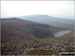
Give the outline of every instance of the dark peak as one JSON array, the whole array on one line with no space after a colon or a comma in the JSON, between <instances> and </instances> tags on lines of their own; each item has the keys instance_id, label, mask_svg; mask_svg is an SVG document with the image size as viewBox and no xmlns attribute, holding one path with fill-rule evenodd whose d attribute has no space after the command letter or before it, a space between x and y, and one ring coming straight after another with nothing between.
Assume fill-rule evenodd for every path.
<instances>
[{"instance_id":1,"label":"dark peak","mask_svg":"<svg viewBox=\"0 0 75 56\"><path fill-rule=\"evenodd\" d=\"M7 19L5 20L14 19L20 19L15 17L14 17L12 18L2 18L0 19L4 20Z\"/></svg>"},{"instance_id":2,"label":"dark peak","mask_svg":"<svg viewBox=\"0 0 75 56\"><path fill-rule=\"evenodd\" d=\"M32 16L37 17L50 17L52 16L45 15L39 14L41 15L36 14L34 15L32 15L26 16L29 17L29 16L34 17ZM23 16L25 17L27 17L25 16Z\"/></svg>"},{"instance_id":3,"label":"dark peak","mask_svg":"<svg viewBox=\"0 0 75 56\"><path fill-rule=\"evenodd\" d=\"M18 18L14 17L12 18L7 18L10 19L20 19Z\"/></svg>"},{"instance_id":4,"label":"dark peak","mask_svg":"<svg viewBox=\"0 0 75 56\"><path fill-rule=\"evenodd\" d=\"M12 18L2 18L0 19L5 21L6 20L10 21L8 20L17 20L22 21L24 19L14 17Z\"/></svg>"},{"instance_id":5,"label":"dark peak","mask_svg":"<svg viewBox=\"0 0 75 56\"><path fill-rule=\"evenodd\" d=\"M49 16L47 15L32 15L35 16Z\"/></svg>"}]
</instances>

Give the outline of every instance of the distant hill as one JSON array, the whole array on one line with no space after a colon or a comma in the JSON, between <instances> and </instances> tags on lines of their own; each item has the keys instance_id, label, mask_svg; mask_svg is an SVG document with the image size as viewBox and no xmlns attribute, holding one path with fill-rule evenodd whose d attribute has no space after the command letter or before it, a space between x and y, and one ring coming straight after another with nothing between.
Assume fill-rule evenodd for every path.
<instances>
[{"instance_id":1,"label":"distant hill","mask_svg":"<svg viewBox=\"0 0 75 56\"><path fill-rule=\"evenodd\" d=\"M46 38L53 37L53 32L55 32L59 30L61 30L61 28L59 28L52 26L49 25L36 23L31 21L19 19L17 18L9 18L5 19L0 19L1 21L1 39L2 41L9 40L15 40L20 39L18 40L23 39L21 40L26 39L42 38Z\"/></svg>"},{"instance_id":2,"label":"distant hill","mask_svg":"<svg viewBox=\"0 0 75 56\"><path fill-rule=\"evenodd\" d=\"M67 28L65 27L69 28L73 28L74 26L74 20L73 19L69 19L59 18L53 17L46 15L33 15L29 16L25 16L19 17L26 20L30 20L30 21L42 23L52 25L60 27L62 27L65 28L63 27ZM66 25L68 26L65 26Z\"/></svg>"}]
</instances>

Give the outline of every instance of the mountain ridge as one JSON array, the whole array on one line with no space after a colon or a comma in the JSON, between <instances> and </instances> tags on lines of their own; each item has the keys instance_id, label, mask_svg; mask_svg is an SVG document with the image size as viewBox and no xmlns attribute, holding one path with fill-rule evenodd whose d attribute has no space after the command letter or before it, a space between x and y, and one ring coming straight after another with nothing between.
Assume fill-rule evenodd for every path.
<instances>
[{"instance_id":1,"label":"mountain ridge","mask_svg":"<svg viewBox=\"0 0 75 56\"><path fill-rule=\"evenodd\" d=\"M53 32L52 34L53 31L51 30L55 30L54 31L58 29L60 29L46 24L43 24L37 23L30 21L24 20L16 18L13 19L13 18L9 19L1 19L1 31L2 35L1 33L2 37L1 35L1 40L10 40L15 39L13 40L18 39L23 39L21 38L25 39L29 39L30 37L30 39L37 38L42 38L53 37Z\"/></svg>"}]
</instances>

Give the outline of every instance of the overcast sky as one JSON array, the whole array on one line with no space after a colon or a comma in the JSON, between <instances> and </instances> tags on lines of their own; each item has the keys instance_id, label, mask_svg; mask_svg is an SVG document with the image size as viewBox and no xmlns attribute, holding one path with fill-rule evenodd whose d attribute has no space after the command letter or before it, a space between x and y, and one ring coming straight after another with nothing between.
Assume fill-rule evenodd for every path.
<instances>
[{"instance_id":1,"label":"overcast sky","mask_svg":"<svg viewBox=\"0 0 75 56\"><path fill-rule=\"evenodd\" d=\"M22 16L26 15L24 16L31 15L41 15L39 14L47 15L55 17L63 18L74 19L74 1L1 1L1 17L13 17L18 16Z\"/></svg>"}]
</instances>

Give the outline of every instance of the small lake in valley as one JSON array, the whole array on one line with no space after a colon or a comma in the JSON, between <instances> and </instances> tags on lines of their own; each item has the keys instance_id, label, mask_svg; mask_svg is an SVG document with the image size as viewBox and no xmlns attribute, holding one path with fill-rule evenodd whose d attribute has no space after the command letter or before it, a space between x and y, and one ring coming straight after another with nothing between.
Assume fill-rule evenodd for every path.
<instances>
[{"instance_id":1,"label":"small lake in valley","mask_svg":"<svg viewBox=\"0 0 75 56\"><path fill-rule=\"evenodd\" d=\"M72 31L70 30L65 30L57 32L54 34L54 37L61 37L65 35L66 34L70 33Z\"/></svg>"}]
</instances>

